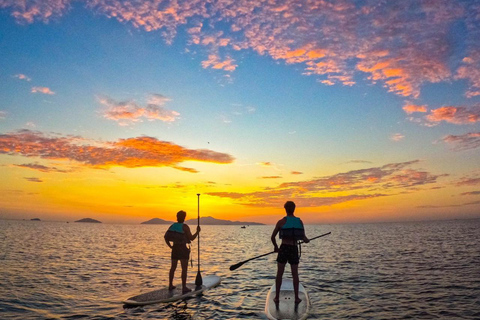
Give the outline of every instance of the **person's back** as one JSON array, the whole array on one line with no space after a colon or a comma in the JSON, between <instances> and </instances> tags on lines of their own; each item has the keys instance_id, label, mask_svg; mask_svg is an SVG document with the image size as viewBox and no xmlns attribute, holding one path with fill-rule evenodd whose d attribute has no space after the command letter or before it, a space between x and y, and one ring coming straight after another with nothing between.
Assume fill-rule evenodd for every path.
<instances>
[{"instance_id":1,"label":"person's back","mask_svg":"<svg viewBox=\"0 0 480 320\"><path fill-rule=\"evenodd\" d=\"M295 203L291 201L287 201L284 206L287 216L278 221L271 237L271 240L274 246L274 251L278 252L277 261L276 292L275 302L278 303L283 274L287 262L291 265L291 269L295 294L295 302L298 303L302 301L298 296L299 278L298 274L299 254L297 244L298 240L302 240L307 244L309 241L305 234L303 223L300 218L294 216L295 207ZM282 241L280 248L278 246L276 242L276 235L279 234Z\"/></svg>"}]
</instances>

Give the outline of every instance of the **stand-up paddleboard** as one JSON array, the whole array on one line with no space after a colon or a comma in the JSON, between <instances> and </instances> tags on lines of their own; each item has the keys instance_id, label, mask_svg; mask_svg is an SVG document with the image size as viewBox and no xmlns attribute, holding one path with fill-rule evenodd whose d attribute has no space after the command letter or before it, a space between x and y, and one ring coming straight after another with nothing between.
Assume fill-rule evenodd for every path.
<instances>
[{"instance_id":1,"label":"stand-up paddleboard","mask_svg":"<svg viewBox=\"0 0 480 320\"><path fill-rule=\"evenodd\" d=\"M168 287L145 293L135 296L129 298L121 302L127 305L136 306L142 306L151 304L171 302L184 299L193 296L201 294L204 291L210 288L217 286L221 282L221 278L215 275L211 275L203 278L203 286L196 287L194 283L190 283L186 286L192 289L192 291L184 294L182 292L182 286L178 285L174 290L169 290Z\"/></svg>"},{"instance_id":2,"label":"stand-up paddleboard","mask_svg":"<svg viewBox=\"0 0 480 320\"><path fill-rule=\"evenodd\" d=\"M274 283L268 292L265 307L265 313L269 319L291 319L302 320L307 318L310 304L308 295L304 287L300 282L299 287L299 297L302 301L298 304L295 304L295 299L293 283L292 279L283 279L280 291L279 300L278 305L274 301L276 293L276 288Z\"/></svg>"}]
</instances>

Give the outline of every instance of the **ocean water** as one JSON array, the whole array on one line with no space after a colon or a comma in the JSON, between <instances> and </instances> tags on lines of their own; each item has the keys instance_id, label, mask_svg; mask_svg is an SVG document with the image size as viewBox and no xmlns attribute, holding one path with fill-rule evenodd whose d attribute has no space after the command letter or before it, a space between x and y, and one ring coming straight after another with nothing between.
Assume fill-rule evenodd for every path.
<instances>
[{"instance_id":1,"label":"ocean water","mask_svg":"<svg viewBox=\"0 0 480 320\"><path fill-rule=\"evenodd\" d=\"M274 254L247 263L235 271L230 271L228 266L255 256L272 251L270 237L273 226L203 226L200 244L202 277L213 273L222 277L222 285L208 291L204 295L166 305L160 304L126 309L119 301L128 297L167 285L170 252L163 240L166 225L122 225L0 220L0 319L266 319L263 312L265 298L269 288L274 282L276 267ZM480 220L459 220L453 221L307 226L307 235L311 237L331 231L332 234L303 245L300 266L300 279L308 291L312 303L310 319L480 319ZM189 270L189 280L193 282L197 272L197 242L192 247L194 267ZM179 283L179 267L176 279Z\"/></svg>"}]
</instances>

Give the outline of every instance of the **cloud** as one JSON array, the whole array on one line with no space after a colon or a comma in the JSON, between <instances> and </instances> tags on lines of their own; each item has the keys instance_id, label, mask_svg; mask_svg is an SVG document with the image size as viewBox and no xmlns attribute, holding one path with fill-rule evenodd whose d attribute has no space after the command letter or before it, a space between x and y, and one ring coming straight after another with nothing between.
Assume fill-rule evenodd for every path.
<instances>
[{"instance_id":1,"label":"cloud","mask_svg":"<svg viewBox=\"0 0 480 320\"><path fill-rule=\"evenodd\" d=\"M290 173L293 175L299 175L303 174L303 172L297 171L291 171Z\"/></svg>"},{"instance_id":2,"label":"cloud","mask_svg":"<svg viewBox=\"0 0 480 320\"><path fill-rule=\"evenodd\" d=\"M201 63L204 68L211 68L232 72L237 66L233 57L238 51L252 51L277 61L301 66L304 74L318 77L319 82L329 85L338 84L353 85L359 76L363 76L373 83L380 83L389 91L405 97L418 97L422 84L465 79L469 85L466 95L470 97L480 95L480 63L478 23L480 19L480 5L475 1L438 0L434 1L380 1L374 0L308 1L286 0L281 2L265 0L254 1L156 0L134 1L104 0L85 0L86 7L93 12L149 32L158 31L168 43L172 42L179 29L187 29L188 45L203 48L208 58ZM65 14L71 6L72 0L32 0L26 1L0 0L0 8L8 9L19 23L47 22ZM461 43L463 55L455 52L453 45ZM461 33L455 33L456 27L460 22L466 26Z\"/></svg>"},{"instance_id":3,"label":"cloud","mask_svg":"<svg viewBox=\"0 0 480 320\"><path fill-rule=\"evenodd\" d=\"M427 106L423 105L418 105L408 104L404 106L403 105L403 109L407 114L411 114L416 112L420 112L424 113L427 112Z\"/></svg>"},{"instance_id":4,"label":"cloud","mask_svg":"<svg viewBox=\"0 0 480 320\"><path fill-rule=\"evenodd\" d=\"M438 123L444 121L449 123L458 124L473 124L480 121L480 105L479 104L469 107L463 107L447 106L432 110L430 114L426 116L427 120L432 123Z\"/></svg>"},{"instance_id":5,"label":"cloud","mask_svg":"<svg viewBox=\"0 0 480 320\"><path fill-rule=\"evenodd\" d=\"M464 177L455 183L456 186L473 186L480 185L480 177Z\"/></svg>"},{"instance_id":6,"label":"cloud","mask_svg":"<svg viewBox=\"0 0 480 320\"><path fill-rule=\"evenodd\" d=\"M144 107L132 100L128 101L118 102L108 97L101 97L97 100L107 109L102 112L104 118L111 120L117 121L119 125L126 126L146 119L150 121L159 120L165 122L172 122L176 121L180 114L176 111L164 109L163 105L171 99L159 94L153 94L147 99L147 103Z\"/></svg>"},{"instance_id":7,"label":"cloud","mask_svg":"<svg viewBox=\"0 0 480 320\"><path fill-rule=\"evenodd\" d=\"M472 132L467 134L459 135L448 135L442 138L443 143L444 142L452 145L454 150L458 150L457 151L473 149L480 147L480 132Z\"/></svg>"},{"instance_id":8,"label":"cloud","mask_svg":"<svg viewBox=\"0 0 480 320\"><path fill-rule=\"evenodd\" d=\"M31 78L23 74L18 74L14 75L14 79L15 78L22 80L29 81L27 82L31 81Z\"/></svg>"},{"instance_id":9,"label":"cloud","mask_svg":"<svg viewBox=\"0 0 480 320\"><path fill-rule=\"evenodd\" d=\"M0 154L16 155L54 160L74 161L82 165L97 168L105 168L117 166L129 168L150 167L171 167L182 171L196 172L196 170L177 166L184 161L196 161L223 164L233 163L234 158L228 154L221 153L206 149L189 149L167 141L162 141L155 138L146 136L124 139L108 142L90 141L77 136L63 136L56 134L46 134L37 131L21 130L19 131L0 135Z\"/></svg>"},{"instance_id":10,"label":"cloud","mask_svg":"<svg viewBox=\"0 0 480 320\"><path fill-rule=\"evenodd\" d=\"M425 186L437 183L438 179L447 175L437 175L424 171L412 168L420 162L416 160L414 161L387 164L383 166L351 171L303 181L282 183L276 187L263 189L259 191L247 193L229 192L213 192L208 195L232 199L241 204L250 206L267 207L281 206L287 198L294 199L302 206L317 206L330 205L350 201L368 199L392 195L401 192L414 192Z\"/></svg>"},{"instance_id":11,"label":"cloud","mask_svg":"<svg viewBox=\"0 0 480 320\"><path fill-rule=\"evenodd\" d=\"M5 119L7 114L7 112L5 111L0 111L0 120Z\"/></svg>"},{"instance_id":12,"label":"cloud","mask_svg":"<svg viewBox=\"0 0 480 320\"><path fill-rule=\"evenodd\" d=\"M49 167L35 163L28 163L30 164L26 164L14 165L15 167L26 168L35 170L43 172L58 172L62 173L71 172L71 171L62 170L55 167Z\"/></svg>"},{"instance_id":13,"label":"cloud","mask_svg":"<svg viewBox=\"0 0 480 320\"><path fill-rule=\"evenodd\" d=\"M32 182L42 182L44 181L36 177L24 177L25 180Z\"/></svg>"},{"instance_id":14,"label":"cloud","mask_svg":"<svg viewBox=\"0 0 480 320\"><path fill-rule=\"evenodd\" d=\"M234 62L236 62L231 58L229 57L222 61L221 60L219 56L212 54L210 55L209 55L207 60L202 61L202 67L206 69L207 68L217 69L231 72L235 70L237 66Z\"/></svg>"},{"instance_id":15,"label":"cloud","mask_svg":"<svg viewBox=\"0 0 480 320\"><path fill-rule=\"evenodd\" d=\"M34 93L40 93L45 94L52 95L56 94L50 88L46 87L34 86L36 87L32 87L31 92Z\"/></svg>"},{"instance_id":16,"label":"cloud","mask_svg":"<svg viewBox=\"0 0 480 320\"><path fill-rule=\"evenodd\" d=\"M261 179L279 179L283 177L277 175L275 176L262 176Z\"/></svg>"},{"instance_id":17,"label":"cloud","mask_svg":"<svg viewBox=\"0 0 480 320\"><path fill-rule=\"evenodd\" d=\"M472 195L477 196L475 195L480 195L480 191L470 191L472 192L467 192L461 193L461 196L468 196Z\"/></svg>"},{"instance_id":18,"label":"cloud","mask_svg":"<svg viewBox=\"0 0 480 320\"><path fill-rule=\"evenodd\" d=\"M393 134L390 138L390 140L397 142L400 141L406 137L404 135L399 133L397 133Z\"/></svg>"}]
</instances>

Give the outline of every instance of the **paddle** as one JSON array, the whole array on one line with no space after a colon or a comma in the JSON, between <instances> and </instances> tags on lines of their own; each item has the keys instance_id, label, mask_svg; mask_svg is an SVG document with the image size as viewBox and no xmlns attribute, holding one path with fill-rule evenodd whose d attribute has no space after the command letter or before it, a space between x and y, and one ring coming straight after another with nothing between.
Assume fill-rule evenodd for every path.
<instances>
[{"instance_id":1,"label":"paddle","mask_svg":"<svg viewBox=\"0 0 480 320\"><path fill-rule=\"evenodd\" d=\"M198 238L198 270L197 275L195 281L195 285L198 287L202 285L203 283L202 277L200 271L200 234L199 232L197 236ZM200 224L200 217L199 208L200 202L199 204L200 194L197 194L198 200L198 214L197 225L199 228Z\"/></svg>"},{"instance_id":2,"label":"paddle","mask_svg":"<svg viewBox=\"0 0 480 320\"><path fill-rule=\"evenodd\" d=\"M254 257L230 266L230 271L236 270L244 264L252 260L266 256L274 253L276 251L274 251ZM324 236L331 234L331 232L330 232L308 239L311 241ZM304 241L300 241L299 244L304 243Z\"/></svg>"}]
</instances>

